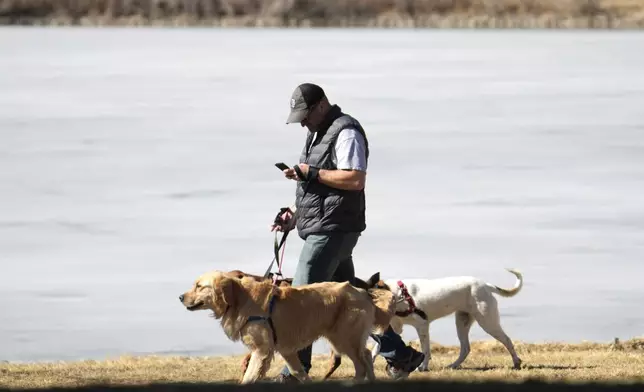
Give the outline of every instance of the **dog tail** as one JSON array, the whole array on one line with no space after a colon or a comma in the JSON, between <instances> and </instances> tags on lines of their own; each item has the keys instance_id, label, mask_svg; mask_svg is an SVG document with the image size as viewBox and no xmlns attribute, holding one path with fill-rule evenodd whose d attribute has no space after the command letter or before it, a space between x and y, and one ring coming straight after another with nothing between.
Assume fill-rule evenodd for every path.
<instances>
[{"instance_id":1,"label":"dog tail","mask_svg":"<svg viewBox=\"0 0 644 392\"><path fill-rule=\"evenodd\" d=\"M517 270L513 269L508 269L506 270L515 275L517 279L515 286L511 289L506 289L493 285L489 284L490 287L498 294L504 297L512 297L519 293L523 285L523 277L521 273Z\"/></svg>"}]
</instances>

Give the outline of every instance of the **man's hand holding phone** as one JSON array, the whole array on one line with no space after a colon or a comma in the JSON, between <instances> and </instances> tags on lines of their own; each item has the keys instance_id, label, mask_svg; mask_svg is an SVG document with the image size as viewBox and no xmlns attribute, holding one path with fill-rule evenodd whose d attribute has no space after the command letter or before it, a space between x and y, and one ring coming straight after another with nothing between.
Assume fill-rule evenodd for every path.
<instances>
[{"instance_id":1,"label":"man's hand holding phone","mask_svg":"<svg viewBox=\"0 0 644 392\"><path fill-rule=\"evenodd\" d=\"M294 180L298 180L297 174L293 168L291 168L282 162L278 163L274 165L281 170L282 170L286 178Z\"/></svg>"}]
</instances>

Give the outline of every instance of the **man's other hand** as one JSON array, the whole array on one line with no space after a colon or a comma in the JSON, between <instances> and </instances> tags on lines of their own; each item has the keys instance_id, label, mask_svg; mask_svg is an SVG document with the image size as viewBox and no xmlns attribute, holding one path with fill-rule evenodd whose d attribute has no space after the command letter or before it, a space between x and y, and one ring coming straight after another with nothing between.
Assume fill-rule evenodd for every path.
<instances>
[{"instance_id":1,"label":"man's other hand","mask_svg":"<svg viewBox=\"0 0 644 392\"><path fill-rule=\"evenodd\" d=\"M292 230L295 226L295 219L290 209L288 209L277 218L270 227L272 232L276 230L282 232L288 231Z\"/></svg>"}]
</instances>

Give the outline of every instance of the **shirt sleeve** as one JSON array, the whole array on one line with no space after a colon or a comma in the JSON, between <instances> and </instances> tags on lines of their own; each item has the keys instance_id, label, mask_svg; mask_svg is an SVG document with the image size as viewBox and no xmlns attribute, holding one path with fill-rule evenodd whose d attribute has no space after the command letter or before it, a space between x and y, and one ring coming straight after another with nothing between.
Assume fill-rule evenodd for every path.
<instances>
[{"instance_id":1,"label":"shirt sleeve","mask_svg":"<svg viewBox=\"0 0 644 392\"><path fill-rule=\"evenodd\" d=\"M335 145L335 153L337 161L337 169L345 169L358 170L366 172L367 170L366 147L365 139L360 132L352 128L341 130Z\"/></svg>"}]
</instances>

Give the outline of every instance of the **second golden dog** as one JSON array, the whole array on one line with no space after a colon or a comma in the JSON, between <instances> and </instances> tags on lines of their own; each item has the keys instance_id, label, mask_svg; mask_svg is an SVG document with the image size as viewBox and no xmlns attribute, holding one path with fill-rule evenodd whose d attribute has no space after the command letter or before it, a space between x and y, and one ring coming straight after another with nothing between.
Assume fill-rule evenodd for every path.
<instances>
[{"instance_id":1,"label":"second golden dog","mask_svg":"<svg viewBox=\"0 0 644 392\"><path fill-rule=\"evenodd\" d=\"M258 282L251 277L236 278L223 271L213 271L200 276L189 290L179 297L186 309L193 311L210 309L220 321L225 334L233 341L240 340L251 352L251 358L242 380L243 384L254 382L265 376L276 351L283 357L292 375L302 381L310 381L309 376L303 369L296 353L321 337L327 339L335 354L348 356L355 366L355 380L375 380L373 365L366 343L370 333L382 334L387 327L394 313L393 293L388 290L366 290L355 287L346 282L325 282L293 287L276 287L269 281Z\"/></svg>"}]
</instances>

